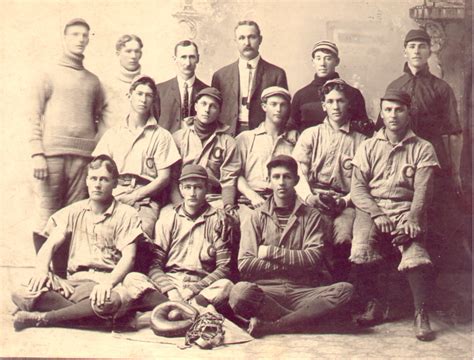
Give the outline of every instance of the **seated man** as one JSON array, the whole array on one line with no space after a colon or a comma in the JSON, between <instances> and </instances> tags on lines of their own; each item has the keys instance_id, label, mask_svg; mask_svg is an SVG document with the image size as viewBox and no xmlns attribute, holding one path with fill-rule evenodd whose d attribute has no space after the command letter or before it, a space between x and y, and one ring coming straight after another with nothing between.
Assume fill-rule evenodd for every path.
<instances>
[{"instance_id":1,"label":"seated man","mask_svg":"<svg viewBox=\"0 0 474 360\"><path fill-rule=\"evenodd\" d=\"M230 262L231 226L227 216L223 210L211 207L206 200L208 181L208 175L204 167L191 163L183 168L179 181L179 189L184 199L182 204L176 207L165 207L156 225L156 237L155 241L157 257L151 267L149 275L160 291L173 301L187 301L196 308L225 304L233 283L227 279L230 273Z\"/></svg>"},{"instance_id":2,"label":"seated man","mask_svg":"<svg viewBox=\"0 0 474 360\"><path fill-rule=\"evenodd\" d=\"M265 113L265 120L256 129L244 131L236 137L237 147L241 161L241 174L238 179L237 185L238 189L242 195L239 199L239 203L255 208L262 204L271 195L271 191L268 181L266 165L272 157L281 154L291 155L291 153L298 137L297 130L286 131L285 127L289 116L291 96L288 90L281 87L274 86L264 89L261 96L261 104L262 108Z\"/></svg>"},{"instance_id":3,"label":"seated man","mask_svg":"<svg viewBox=\"0 0 474 360\"><path fill-rule=\"evenodd\" d=\"M38 252L35 272L27 284L12 294L12 299L19 309L14 318L14 326L17 331L28 327L43 326L75 325L78 320L106 318L117 318L124 314L131 299L122 282L134 264L137 239L143 235L138 215L135 209L114 199L112 192L117 183L118 171L114 161L108 156L102 155L93 159L89 165L86 183L90 198L77 202L62 209L51 216L44 232L48 239ZM58 277L50 272L49 268L54 252L70 237L67 280Z\"/></svg>"},{"instance_id":4,"label":"seated man","mask_svg":"<svg viewBox=\"0 0 474 360\"><path fill-rule=\"evenodd\" d=\"M349 301L352 295L352 285L348 283L338 283L328 286L322 286L325 270L323 257L324 237L323 221L319 212L303 204L297 196L294 188L299 179L296 160L286 155L277 155L267 165L273 195L264 204L252 213L250 226L243 227L239 255L239 266L242 282L237 283L232 290L228 301L236 316L246 319L250 319L248 331L252 336L259 336L269 333L279 333L292 331L309 325L325 315L338 309Z\"/></svg>"},{"instance_id":5,"label":"seated man","mask_svg":"<svg viewBox=\"0 0 474 360\"><path fill-rule=\"evenodd\" d=\"M170 133L163 128L159 126L151 110L157 92L154 80L146 75L140 75L132 81L129 94L130 100L130 107L129 114L122 125L109 129L103 136L94 150L93 155L105 154L113 158L117 164L120 174L117 187L114 192L114 196L118 201L132 206L137 209L142 222L143 231L152 240L155 223L158 218L160 206L162 206L164 190L170 182L171 166L180 159L179 155Z\"/></svg>"},{"instance_id":6,"label":"seated man","mask_svg":"<svg viewBox=\"0 0 474 360\"><path fill-rule=\"evenodd\" d=\"M323 214L328 226L330 234L327 239L329 242L328 251L335 282L347 280L350 267L349 259L352 236L352 228L355 214L355 210L351 205L349 193L352 171L351 161L358 147L365 138L362 134L354 130L349 116L350 100L350 88L342 79L334 79L326 82L321 89L321 101L326 117L323 123L307 129L303 132L294 149L293 155L300 165L301 180L297 187L298 194L309 205L317 208Z\"/></svg>"},{"instance_id":7,"label":"seated man","mask_svg":"<svg viewBox=\"0 0 474 360\"><path fill-rule=\"evenodd\" d=\"M426 305L429 299L429 279L432 263L423 243L423 233L426 229L425 224L425 216L432 185L434 169L439 165L433 146L428 142L416 136L410 128L409 119L410 95L402 90L388 90L381 100L381 113L385 127L378 131L374 137L362 143L352 162L354 167L351 188L351 197L356 207L356 215L354 223L354 235L350 259L355 265L354 270L357 277L356 288L361 297L365 295L367 306L365 313L359 317L358 322L364 325L372 325L383 320L384 312L379 299L386 289L379 289L377 285L377 274L384 268L395 245L401 254L398 270L406 274L413 294L415 309L415 335L420 340L430 340L434 338L429 322Z\"/></svg>"},{"instance_id":8,"label":"seated man","mask_svg":"<svg viewBox=\"0 0 474 360\"><path fill-rule=\"evenodd\" d=\"M198 164L206 168L209 177L208 186L208 199L214 206L228 210L235 208L237 179L240 169L240 160L236 148L236 141L225 132L230 128L219 121L220 108L223 100L221 94L217 89L209 87L202 90L197 94L194 106L196 111L196 115L186 119L186 123L191 125L185 125L172 135L175 141L182 158L182 166L190 164ZM172 201L175 205L182 201L176 180L173 187ZM179 174L181 169L176 169L175 174Z\"/></svg>"}]
</instances>

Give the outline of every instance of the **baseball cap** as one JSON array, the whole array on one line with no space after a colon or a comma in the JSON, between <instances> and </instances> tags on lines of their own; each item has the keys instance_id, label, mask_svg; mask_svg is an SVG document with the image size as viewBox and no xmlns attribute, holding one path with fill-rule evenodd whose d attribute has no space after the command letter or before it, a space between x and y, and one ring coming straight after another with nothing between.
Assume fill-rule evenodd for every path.
<instances>
[{"instance_id":1,"label":"baseball cap","mask_svg":"<svg viewBox=\"0 0 474 360\"><path fill-rule=\"evenodd\" d=\"M295 175L297 175L298 171L298 166L296 161L293 157L286 155L279 155L272 157L270 161L267 165L268 172L269 171L273 168L278 166L282 166L286 167Z\"/></svg>"},{"instance_id":2,"label":"baseball cap","mask_svg":"<svg viewBox=\"0 0 474 360\"><path fill-rule=\"evenodd\" d=\"M321 50L327 50L329 51L338 57L339 55L339 51L335 43L332 42L327 40L323 40L314 44L311 54L313 56L316 51Z\"/></svg>"},{"instance_id":3,"label":"baseball cap","mask_svg":"<svg viewBox=\"0 0 474 360\"><path fill-rule=\"evenodd\" d=\"M430 37L426 31L421 29L411 29L407 34L405 38L404 45L406 46L407 43L411 41L419 40L420 41L424 41L431 45L431 39Z\"/></svg>"},{"instance_id":4,"label":"baseball cap","mask_svg":"<svg viewBox=\"0 0 474 360\"><path fill-rule=\"evenodd\" d=\"M190 164L183 167L179 180L180 181L181 181L192 178L198 178L207 180L208 179L208 175L206 169L200 165L194 164Z\"/></svg>"},{"instance_id":5,"label":"baseball cap","mask_svg":"<svg viewBox=\"0 0 474 360\"><path fill-rule=\"evenodd\" d=\"M387 89L385 94L384 95L381 99L381 101L385 100L389 100L399 102L408 106L408 108L411 104L411 98L409 94L405 91L403 90L391 89Z\"/></svg>"},{"instance_id":6,"label":"baseball cap","mask_svg":"<svg viewBox=\"0 0 474 360\"><path fill-rule=\"evenodd\" d=\"M261 96L261 100L263 101L267 98L276 95L280 95L284 97L289 101L291 101L291 96L290 92L286 89L282 87L276 86L272 86L263 90Z\"/></svg>"},{"instance_id":7,"label":"baseball cap","mask_svg":"<svg viewBox=\"0 0 474 360\"><path fill-rule=\"evenodd\" d=\"M81 25L85 26L88 30L90 30L90 26L89 25L84 19L80 18L73 18L66 23L64 27L64 33L68 27L75 25Z\"/></svg>"},{"instance_id":8,"label":"baseball cap","mask_svg":"<svg viewBox=\"0 0 474 360\"><path fill-rule=\"evenodd\" d=\"M212 97L218 101L221 106L223 98L222 97L221 92L217 89L213 87L207 87L198 92L198 93L195 100L197 102L199 98L206 95Z\"/></svg>"}]
</instances>

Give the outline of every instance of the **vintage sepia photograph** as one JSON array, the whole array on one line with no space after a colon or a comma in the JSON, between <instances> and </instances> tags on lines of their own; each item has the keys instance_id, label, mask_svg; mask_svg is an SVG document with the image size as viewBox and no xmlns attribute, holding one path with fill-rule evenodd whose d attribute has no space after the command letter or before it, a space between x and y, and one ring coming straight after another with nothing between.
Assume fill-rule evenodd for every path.
<instances>
[{"instance_id":1,"label":"vintage sepia photograph","mask_svg":"<svg viewBox=\"0 0 474 360\"><path fill-rule=\"evenodd\" d=\"M1 109L0 280L1 358L39 358L312 359L470 359L474 357L472 322L472 239L473 13L471 0L2 0L0 50Z\"/></svg>"}]
</instances>

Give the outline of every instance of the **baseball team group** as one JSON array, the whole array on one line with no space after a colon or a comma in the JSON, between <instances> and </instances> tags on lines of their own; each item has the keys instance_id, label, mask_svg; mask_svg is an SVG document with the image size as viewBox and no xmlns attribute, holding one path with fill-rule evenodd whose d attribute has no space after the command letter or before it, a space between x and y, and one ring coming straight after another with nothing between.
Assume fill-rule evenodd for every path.
<instances>
[{"instance_id":1,"label":"baseball team group","mask_svg":"<svg viewBox=\"0 0 474 360\"><path fill-rule=\"evenodd\" d=\"M29 142L33 171L36 222L32 237L37 255L34 272L11 293L17 309L13 321L15 329L56 326L136 330L153 324L153 310L164 304L168 312L160 323L179 332L190 309L200 314L222 314L256 337L311 329L336 321L367 328L388 320L390 309L389 282L380 281L381 274L395 268L406 277L414 301L414 336L423 342L436 338L428 318L436 274L436 243L444 240L437 220L445 202L463 193L460 171L462 133L453 88L430 72L431 38L424 29L409 30L401 47L406 59L402 75L383 88L378 119L368 119L363 93L340 78L336 70L341 60L337 44L327 40L316 41L309 54L316 73L310 83L291 96L285 70L264 60L258 51L263 39L258 23L250 20L238 21L234 30L238 60L214 72L210 87L194 75L200 59L198 45L189 39L178 42L173 50L177 76L158 84L140 68L144 45L140 37L128 33L117 40L113 76L98 77L83 66L84 52L89 42L90 24L77 17L64 25L64 51L60 59L43 72L32 87Z\"/></svg>"}]
</instances>

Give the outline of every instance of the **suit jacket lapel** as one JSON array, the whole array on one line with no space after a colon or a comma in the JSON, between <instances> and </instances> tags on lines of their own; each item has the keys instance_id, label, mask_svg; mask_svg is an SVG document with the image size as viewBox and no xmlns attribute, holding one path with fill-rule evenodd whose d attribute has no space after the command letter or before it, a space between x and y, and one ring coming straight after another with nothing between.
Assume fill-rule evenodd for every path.
<instances>
[{"instance_id":1,"label":"suit jacket lapel","mask_svg":"<svg viewBox=\"0 0 474 360\"><path fill-rule=\"evenodd\" d=\"M173 83L172 81L171 90L172 96L174 100L175 101L176 101L180 109L181 109L181 97L180 95L178 82L176 77L175 76Z\"/></svg>"},{"instance_id":2,"label":"suit jacket lapel","mask_svg":"<svg viewBox=\"0 0 474 360\"><path fill-rule=\"evenodd\" d=\"M239 94L240 83L239 72L238 61L237 61L233 64L231 77L230 82L231 80L231 86L233 93L234 98L235 98L239 99L240 95ZM237 102L239 101L238 99Z\"/></svg>"}]
</instances>

